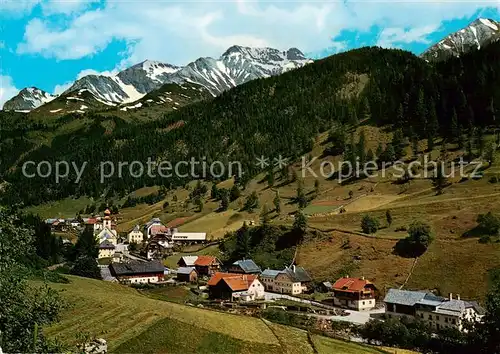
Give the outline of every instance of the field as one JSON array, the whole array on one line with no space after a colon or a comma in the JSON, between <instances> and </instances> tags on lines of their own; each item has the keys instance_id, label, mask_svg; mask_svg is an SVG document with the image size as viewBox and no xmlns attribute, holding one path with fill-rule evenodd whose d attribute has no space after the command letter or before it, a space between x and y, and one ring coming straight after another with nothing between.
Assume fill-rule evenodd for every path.
<instances>
[{"instance_id":1,"label":"field","mask_svg":"<svg viewBox=\"0 0 500 354\"><path fill-rule=\"evenodd\" d=\"M260 319L211 311L148 298L135 290L118 284L69 276L70 284L53 284L49 286L62 291L63 296L71 305L63 314L60 322L44 330L49 337L57 338L67 345L73 345L83 338L96 336L107 340L109 352L174 353L196 352L201 353L309 353L315 352L308 342L306 332L293 328L271 324ZM318 353L373 353L378 352L372 348L325 338Z\"/></svg>"},{"instance_id":2,"label":"field","mask_svg":"<svg viewBox=\"0 0 500 354\"><path fill-rule=\"evenodd\" d=\"M219 202L211 199L207 191L201 213L189 200L189 194L197 182L191 182L184 188L169 191L164 201L152 205L145 204L119 210L118 231L128 231L138 224L144 223L153 217L158 217L166 224L174 225L182 231L205 231L210 239L221 239L228 232L236 230L245 222L259 224L261 209L267 204L271 223L292 226L298 206L294 200L300 180L309 202L304 210L310 227L323 233L325 237L301 244L296 260L311 272L315 280L333 280L340 275L364 276L374 281L381 290L405 284L406 288L435 289L444 294L450 292L459 293L466 298L483 300L487 289L488 271L500 267L500 243L480 244L476 221L478 214L490 211L500 215L500 183L490 183L490 177L498 175L500 170L500 154L497 153L496 161L485 169L483 179L461 179L457 176L449 179L450 185L438 196L434 190L431 177L413 179L410 183L400 184L394 176L396 169L390 167L375 177L363 178L341 184L336 180L313 175L310 171L302 170L300 160L291 165L298 178L295 182L284 181L277 172L272 188L267 185L265 174L257 175L241 192L243 196L230 203L228 211L218 212ZM424 255L417 260L400 257L394 254L393 249L396 243L408 235L408 227L416 219L430 224L436 239ZM338 162L341 157L321 156L327 144L327 134L318 135L310 155L314 158L310 168L317 173L322 162ZM375 150L379 141L388 143L392 134L376 127L362 126L355 133L356 138L364 128L368 148ZM58 204L38 207L46 214L63 215L62 207L74 213L77 201L65 200ZM379 220L380 228L374 235L364 235L361 229L361 219L367 214ZM259 195L259 207L252 212L241 210L246 198L254 191ZM281 213L275 213L273 202L277 192L281 199ZM455 159L461 152L451 146L447 153L447 160ZM133 192L137 195L146 195L157 190L153 186ZM219 182L218 188L232 188L233 179ZM438 159L441 147L439 140L435 150L429 154ZM166 264L174 267L179 255L166 259ZM388 210L392 217L391 225L385 220ZM426 148L424 141L419 146L421 152ZM217 255L217 250L209 249L209 254ZM169 201L169 207L162 208L165 201ZM320 182L316 192L315 181ZM207 183L208 191L212 185ZM194 253L187 250L184 254Z\"/></svg>"}]
</instances>

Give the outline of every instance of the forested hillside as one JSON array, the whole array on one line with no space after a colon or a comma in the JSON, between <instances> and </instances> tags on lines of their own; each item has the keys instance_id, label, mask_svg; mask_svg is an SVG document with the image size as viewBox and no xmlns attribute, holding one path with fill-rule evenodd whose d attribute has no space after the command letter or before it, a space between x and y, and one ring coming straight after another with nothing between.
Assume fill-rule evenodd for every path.
<instances>
[{"instance_id":1,"label":"forested hillside","mask_svg":"<svg viewBox=\"0 0 500 354\"><path fill-rule=\"evenodd\" d=\"M201 161L204 156L207 161L240 161L246 173L241 185L258 171L255 164L257 156L276 156L280 154L294 159L309 151L317 134L340 124L348 129L356 124L390 125L401 130L410 140L427 139L432 142L439 134L456 141L462 136L471 136L474 127L483 127L495 124L495 109L500 103L500 42L486 48L434 66L408 52L375 48L363 48L332 56L301 68L276 77L256 80L227 91L212 101L193 104L167 114L162 119L142 124L129 123L118 117L86 114L89 123L79 129L58 135L49 144L36 147L26 146L30 136L43 128L4 113L1 121L2 163L0 171L7 182L2 202L35 204L72 195L100 196L104 193L123 195L132 190L149 185L178 186L188 182L185 178L174 177L166 179L148 177L134 178L127 174L107 179L104 184L100 182L99 165L101 161L139 161L146 163L146 159L176 161L194 158ZM53 162L63 160L80 165L87 160L88 165L80 183L74 183L75 171L56 185L53 178L25 178L19 169L8 169L16 162L18 167L28 160Z\"/></svg>"}]
</instances>

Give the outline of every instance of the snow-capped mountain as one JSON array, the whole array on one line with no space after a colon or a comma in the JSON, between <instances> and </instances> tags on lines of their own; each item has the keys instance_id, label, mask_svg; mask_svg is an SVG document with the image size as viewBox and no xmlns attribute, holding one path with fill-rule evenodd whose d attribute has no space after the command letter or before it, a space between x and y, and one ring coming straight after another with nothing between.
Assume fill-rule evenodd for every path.
<instances>
[{"instance_id":1,"label":"snow-capped mountain","mask_svg":"<svg viewBox=\"0 0 500 354\"><path fill-rule=\"evenodd\" d=\"M280 74L286 71L300 67L313 61L308 59L297 48L292 48L287 51L282 51L271 48L254 48L238 46L232 46L222 54L218 60L208 57L200 58L182 67L156 61L147 60L124 70L114 76L96 75L87 75L74 82L62 95L68 94L75 91L86 90L93 94L96 100L111 105L134 102L165 84L173 84L194 83L202 86L215 96L226 90L251 80ZM39 105L28 106L24 105L22 109L31 110ZM6 105L6 109L12 109L12 105ZM16 95L13 101L19 100Z\"/></svg>"},{"instance_id":2,"label":"snow-capped mountain","mask_svg":"<svg viewBox=\"0 0 500 354\"><path fill-rule=\"evenodd\" d=\"M438 61L445 60L451 57L457 57L472 50L477 50L487 45L500 39L500 22L491 19L479 18L466 27L446 37L422 53L421 57L429 61Z\"/></svg>"},{"instance_id":3,"label":"snow-capped mountain","mask_svg":"<svg viewBox=\"0 0 500 354\"><path fill-rule=\"evenodd\" d=\"M213 95L219 94L223 91L254 79L267 77L280 74L286 71L300 67L313 61L308 59L296 48L292 48L287 51L281 51L271 48L255 48L236 46L231 46L218 60L211 58L200 58L173 74L170 78L173 82L182 82L186 81L196 83L201 85L208 89Z\"/></svg>"},{"instance_id":4,"label":"snow-capped mountain","mask_svg":"<svg viewBox=\"0 0 500 354\"><path fill-rule=\"evenodd\" d=\"M51 101L57 97L35 87L27 87L22 90L15 96L10 99L4 103L3 109L6 110L29 111Z\"/></svg>"}]
</instances>

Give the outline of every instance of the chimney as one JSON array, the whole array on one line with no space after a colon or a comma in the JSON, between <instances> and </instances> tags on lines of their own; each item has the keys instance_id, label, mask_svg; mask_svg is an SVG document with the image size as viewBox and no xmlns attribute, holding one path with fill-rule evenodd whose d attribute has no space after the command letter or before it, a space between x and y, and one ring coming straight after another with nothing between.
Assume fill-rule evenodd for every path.
<instances>
[{"instance_id":1,"label":"chimney","mask_svg":"<svg viewBox=\"0 0 500 354\"><path fill-rule=\"evenodd\" d=\"M345 278L349 278L349 277L348 273L346 276L345 274Z\"/></svg>"},{"instance_id":2,"label":"chimney","mask_svg":"<svg viewBox=\"0 0 500 354\"><path fill-rule=\"evenodd\" d=\"M295 274L296 269L295 265L292 266L292 270Z\"/></svg>"},{"instance_id":3,"label":"chimney","mask_svg":"<svg viewBox=\"0 0 500 354\"><path fill-rule=\"evenodd\" d=\"M457 294L457 300L460 300L460 294Z\"/></svg>"},{"instance_id":4,"label":"chimney","mask_svg":"<svg viewBox=\"0 0 500 354\"><path fill-rule=\"evenodd\" d=\"M365 280L365 277L363 276L360 277L361 280Z\"/></svg>"},{"instance_id":5,"label":"chimney","mask_svg":"<svg viewBox=\"0 0 500 354\"><path fill-rule=\"evenodd\" d=\"M453 298L453 294L451 293L449 293L449 300L451 301Z\"/></svg>"}]
</instances>

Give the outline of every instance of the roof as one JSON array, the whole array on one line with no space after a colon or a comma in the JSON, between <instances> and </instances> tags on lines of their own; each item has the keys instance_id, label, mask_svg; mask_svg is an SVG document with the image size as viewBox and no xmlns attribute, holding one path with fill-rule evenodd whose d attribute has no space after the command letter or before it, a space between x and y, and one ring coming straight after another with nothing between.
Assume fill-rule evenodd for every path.
<instances>
[{"instance_id":1,"label":"roof","mask_svg":"<svg viewBox=\"0 0 500 354\"><path fill-rule=\"evenodd\" d=\"M256 278L256 275L237 274L234 277L234 273L232 277L223 277L222 279L228 286L232 291L242 291L247 290Z\"/></svg>"},{"instance_id":2,"label":"roof","mask_svg":"<svg viewBox=\"0 0 500 354\"><path fill-rule=\"evenodd\" d=\"M115 249L115 245L110 242L107 240L103 241L99 246L99 249Z\"/></svg>"},{"instance_id":3,"label":"roof","mask_svg":"<svg viewBox=\"0 0 500 354\"><path fill-rule=\"evenodd\" d=\"M477 313L481 315L485 313L485 310L477 302L461 300L455 299L450 300L445 300L438 308L435 312L443 312L441 311L450 312L457 312L461 313L465 311L465 310L469 308L473 308Z\"/></svg>"},{"instance_id":4,"label":"roof","mask_svg":"<svg viewBox=\"0 0 500 354\"><path fill-rule=\"evenodd\" d=\"M253 260L249 259L247 260L239 260L233 263L234 266L238 266L246 273L252 273L259 272L259 274L262 270Z\"/></svg>"},{"instance_id":5,"label":"roof","mask_svg":"<svg viewBox=\"0 0 500 354\"><path fill-rule=\"evenodd\" d=\"M421 291L414 291L395 289L389 289L384 299L384 302L397 304L409 306L414 306L418 302L422 300L429 293Z\"/></svg>"},{"instance_id":6,"label":"roof","mask_svg":"<svg viewBox=\"0 0 500 354\"><path fill-rule=\"evenodd\" d=\"M161 224L161 222L159 218L154 218L150 220L145 226L147 228L152 225L155 224Z\"/></svg>"},{"instance_id":7,"label":"roof","mask_svg":"<svg viewBox=\"0 0 500 354\"><path fill-rule=\"evenodd\" d=\"M192 270L193 271L197 272L196 271L194 267L179 267L177 271L177 274L191 274Z\"/></svg>"},{"instance_id":8,"label":"roof","mask_svg":"<svg viewBox=\"0 0 500 354\"><path fill-rule=\"evenodd\" d=\"M312 279L308 273L307 273L303 267L299 267L294 265L295 266L284 268L286 269L281 272L286 274L295 282L307 282L312 281Z\"/></svg>"},{"instance_id":9,"label":"roof","mask_svg":"<svg viewBox=\"0 0 500 354\"><path fill-rule=\"evenodd\" d=\"M216 257L211 256L201 255L202 256L198 256L194 263L197 266L207 266L211 265L216 262L219 263Z\"/></svg>"},{"instance_id":10,"label":"roof","mask_svg":"<svg viewBox=\"0 0 500 354\"><path fill-rule=\"evenodd\" d=\"M266 277L275 278L281 271L269 269L265 269L261 274L262 277Z\"/></svg>"},{"instance_id":11,"label":"roof","mask_svg":"<svg viewBox=\"0 0 500 354\"><path fill-rule=\"evenodd\" d=\"M85 223L88 224L95 224L97 223L97 219L93 218L88 219Z\"/></svg>"},{"instance_id":12,"label":"roof","mask_svg":"<svg viewBox=\"0 0 500 354\"><path fill-rule=\"evenodd\" d=\"M227 277L233 277L238 276L238 274L232 273L216 272L210 279L207 283L208 286L215 286L222 278Z\"/></svg>"},{"instance_id":13,"label":"roof","mask_svg":"<svg viewBox=\"0 0 500 354\"><path fill-rule=\"evenodd\" d=\"M196 260L197 260L198 256L184 256L179 260L178 265L181 261L182 260L186 266L192 266L194 265Z\"/></svg>"},{"instance_id":14,"label":"roof","mask_svg":"<svg viewBox=\"0 0 500 354\"><path fill-rule=\"evenodd\" d=\"M158 225L154 224L156 225L152 225L150 229L150 233L151 235L155 235L159 233L165 233L169 230L168 229L166 226L162 225Z\"/></svg>"},{"instance_id":15,"label":"roof","mask_svg":"<svg viewBox=\"0 0 500 354\"><path fill-rule=\"evenodd\" d=\"M134 261L136 262L122 263L113 263L109 266L112 274L116 274L118 276L139 274L150 273L164 273L164 268L163 264L159 261L152 261L146 262Z\"/></svg>"},{"instance_id":16,"label":"roof","mask_svg":"<svg viewBox=\"0 0 500 354\"><path fill-rule=\"evenodd\" d=\"M330 289L334 286L330 283L332 282L326 281L322 283L325 288Z\"/></svg>"},{"instance_id":17,"label":"roof","mask_svg":"<svg viewBox=\"0 0 500 354\"><path fill-rule=\"evenodd\" d=\"M370 281L360 278L341 277L343 278L338 279L332 286L334 290L338 290L350 292L359 292L364 290L367 285L373 285Z\"/></svg>"},{"instance_id":18,"label":"roof","mask_svg":"<svg viewBox=\"0 0 500 354\"><path fill-rule=\"evenodd\" d=\"M202 241L206 240L206 233L202 232L173 232L172 235L172 240L177 241L185 240L189 240L196 241L194 240Z\"/></svg>"}]
</instances>

